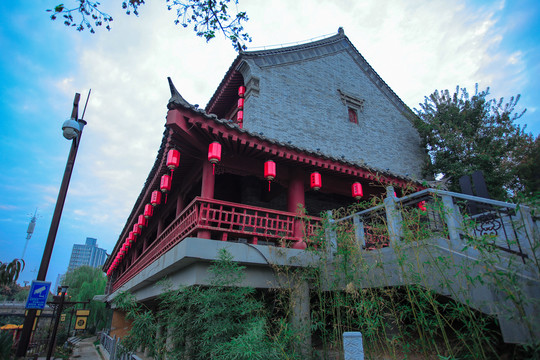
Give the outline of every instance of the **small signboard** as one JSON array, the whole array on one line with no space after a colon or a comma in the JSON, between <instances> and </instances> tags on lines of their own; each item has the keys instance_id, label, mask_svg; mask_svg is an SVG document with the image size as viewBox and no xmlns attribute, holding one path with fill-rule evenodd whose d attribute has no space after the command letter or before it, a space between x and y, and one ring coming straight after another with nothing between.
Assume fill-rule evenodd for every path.
<instances>
[{"instance_id":1,"label":"small signboard","mask_svg":"<svg viewBox=\"0 0 540 360\"><path fill-rule=\"evenodd\" d=\"M90 310L77 310L76 312L76 316L89 316L90 312Z\"/></svg>"},{"instance_id":2,"label":"small signboard","mask_svg":"<svg viewBox=\"0 0 540 360\"><path fill-rule=\"evenodd\" d=\"M82 330L86 329L87 317L78 317L76 318L75 329L78 330Z\"/></svg>"},{"instance_id":3,"label":"small signboard","mask_svg":"<svg viewBox=\"0 0 540 360\"><path fill-rule=\"evenodd\" d=\"M51 282L33 280L31 286L25 307L27 309L44 309L47 299L51 285Z\"/></svg>"}]
</instances>

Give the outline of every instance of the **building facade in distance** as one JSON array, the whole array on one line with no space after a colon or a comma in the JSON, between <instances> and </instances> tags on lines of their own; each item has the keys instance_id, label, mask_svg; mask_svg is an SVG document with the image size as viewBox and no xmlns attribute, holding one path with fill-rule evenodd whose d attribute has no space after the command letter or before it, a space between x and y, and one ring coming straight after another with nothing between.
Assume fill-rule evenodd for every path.
<instances>
[{"instance_id":1,"label":"building facade in distance","mask_svg":"<svg viewBox=\"0 0 540 360\"><path fill-rule=\"evenodd\" d=\"M73 270L81 266L101 267L105 262L107 258L106 250L98 247L97 244L97 239L88 237L87 236L85 244L74 244L68 268L68 272Z\"/></svg>"}]
</instances>

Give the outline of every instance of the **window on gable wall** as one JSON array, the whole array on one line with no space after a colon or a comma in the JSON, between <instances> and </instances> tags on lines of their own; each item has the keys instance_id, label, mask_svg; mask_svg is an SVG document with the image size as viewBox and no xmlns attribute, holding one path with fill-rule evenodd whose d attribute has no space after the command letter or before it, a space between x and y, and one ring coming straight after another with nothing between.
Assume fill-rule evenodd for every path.
<instances>
[{"instance_id":1,"label":"window on gable wall","mask_svg":"<svg viewBox=\"0 0 540 360\"><path fill-rule=\"evenodd\" d=\"M358 115L357 110L351 107L348 107L348 109L349 121L352 123L358 124Z\"/></svg>"},{"instance_id":2,"label":"window on gable wall","mask_svg":"<svg viewBox=\"0 0 540 360\"><path fill-rule=\"evenodd\" d=\"M346 93L339 89L338 88L338 92L340 96L342 103L347 107L348 113L349 122L356 124L359 124L359 114L363 112L364 100L356 96Z\"/></svg>"}]
</instances>

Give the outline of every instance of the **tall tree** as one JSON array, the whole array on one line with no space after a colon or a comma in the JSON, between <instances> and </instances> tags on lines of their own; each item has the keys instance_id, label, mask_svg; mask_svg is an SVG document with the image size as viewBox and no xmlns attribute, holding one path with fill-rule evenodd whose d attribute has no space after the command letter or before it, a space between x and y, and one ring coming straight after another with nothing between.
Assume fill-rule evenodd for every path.
<instances>
[{"instance_id":1,"label":"tall tree","mask_svg":"<svg viewBox=\"0 0 540 360\"><path fill-rule=\"evenodd\" d=\"M532 142L528 146L524 148L524 155L517 167L517 174L519 181L519 183L522 187L523 192L529 195L534 194L538 197L540 197L540 135Z\"/></svg>"},{"instance_id":2,"label":"tall tree","mask_svg":"<svg viewBox=\"0 0 540 360\"><path fill-rule=\"evenodd\" d=\"M62 285L68 285L68 295L71 301L90 301L89 306L85 308L90 309L90 315L87 322L87 327L92 328L101 329L105 324L107 315L104 303L92 300L95 295L100 295L104 294L106 285L106 278L101 269L88 266L81 266L66 274Z\"/></svg>"},{"instance_id":3,"label":"tall tree","mask_svg":"<svg viewBox=\"0 0 540 360\"><path fill-rule=\"evenodd\" d=\"M229 7L231 1L234 6L238 5L238 0L165 0L166 5L168 10L176 10L175 24L180 24L184 27L192 26L197 36L205 38L207 42L220 33L230 40L235 50L246 49L245 45L239 43L251 42L251 38L244 28L242 23L248 20L246 12L236 10L231 13ZM100 2L91 0L70 0L72 5L59 4L52 9L46 10L53 13L50 18L53 20L62 19L65 25L81 31L88 29L91 33L95 33L95 29L103 25L109 31L113 17L108 13L102 11ZM133 14L138 16L140 8L145 2L144 0L124 0L121 7L127 15Z\"/></svg>"},{"instance_id":4,"label":"tall tree","mask_svg":"<svg viewBox=\"0 0 540 360\"><path fill-rule=\"evenodd\" d=\"M436 91L425 99L419 110L415 109L418 116L415 124L432 160L424 167L425 175L443 174L451 180L450 190L459 191L459 177L479 170L483 171L490 196L499 199L506 199L511 193L520 189L520 183L517 174L517 165L522 162L527 153L522 150L533 142L533 135L524 133L524 129L515 123L526 111L515 113L515 108L521 96L511 97L507 104L503 100L487 99L489 88L479 92L477 84L474 95L470 96L465 88L456 87L456 91L452 96L448 90Z\"/></svg>"}]
</instances>

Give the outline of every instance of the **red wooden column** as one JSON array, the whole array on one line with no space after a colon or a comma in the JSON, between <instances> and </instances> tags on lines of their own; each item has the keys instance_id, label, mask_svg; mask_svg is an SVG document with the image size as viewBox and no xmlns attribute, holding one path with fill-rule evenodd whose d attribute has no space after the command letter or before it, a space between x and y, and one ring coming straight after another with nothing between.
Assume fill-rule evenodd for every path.
<instances>
[{"instance_id":1,"label":"red wooden column","mask_svg":"<svg viewBox=\"0 0 540 360\"><path fill-rule=\"evenodd\" d=\"M184 199L182 195L180 194L178 194L176 205L176 217L178 217L183 210L185 206L184 201Z\"/></svg>"},{"instance_id":2,"label":"red wooden column","mask_svg":"<svg viewBox=\"0 0 540 360\"><path fill-rule=\"evenodd\" d=\"M158 238L163 231L164 225L164 221L163 217L161 217L158 219L157 230L156 238Z\"/></svg>"},{"instance_id":3,"label":"red wooden column","mask_svg":"<svg viewBox=\"0 0 540 360\"><path fill-rule=\"evenodd\" d=\"M304 209L305 205L304 180L304 173L298 169L293 169L291 172L291 178L289 182L288 193L288 211L301 216L301 211L299 211L299 206L300 204ZM297 218L294 223L293 235L297 240L292 247L298 249L305 249L307 246L303 239L303 221Z\"/></svg>"},{"instance_id":4,"label":"red wooden column","mask_svg":"<svg viewBox=\"0 0 540 360\"><path fill-rule=\"evenodd\" d=\"M213 171L213 167L211 163L207 161L203 161L202 168L202 176L201 197L203 198L210 199L214 199L214 194L215 176ZM197 234L197 238L210 239L210 230L199 230Z\"/></svg>"}]
</instances>

